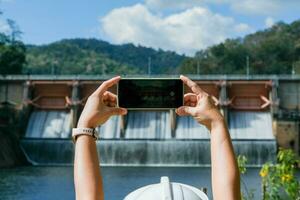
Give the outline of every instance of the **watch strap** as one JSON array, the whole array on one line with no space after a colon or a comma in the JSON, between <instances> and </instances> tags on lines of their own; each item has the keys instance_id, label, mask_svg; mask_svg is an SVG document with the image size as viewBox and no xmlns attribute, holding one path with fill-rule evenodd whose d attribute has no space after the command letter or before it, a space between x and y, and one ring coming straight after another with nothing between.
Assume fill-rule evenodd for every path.
<instances>
[{"instance_id":1,"label":"watch strap","mask_svg":"<svg viewBox=\"0 0 300 200\"><path fill-rule=\"evenodd\" d=\"M72 134L73 142L75 143L78 136L81 135L87 135L92 137L95 138L96 141L98 138L98 133L95 128L73 128L72 130Z\"/></svg>"}]
</instances>

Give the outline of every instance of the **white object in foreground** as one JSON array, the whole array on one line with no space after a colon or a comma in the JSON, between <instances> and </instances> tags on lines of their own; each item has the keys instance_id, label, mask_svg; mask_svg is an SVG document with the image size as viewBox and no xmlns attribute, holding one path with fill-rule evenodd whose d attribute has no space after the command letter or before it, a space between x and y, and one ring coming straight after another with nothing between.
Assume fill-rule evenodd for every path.
<instances>
[{"instance_id":1,"label":"white object in foreground","mask_svg":"<svg viewBox=\"0 0 300 200\"><path fill-rule=\"evenodd\" d=\"M174 183L170 182L168 177L161 177L161 182L157 184L154 184L142 187L134 191L126 196L124 200L154 200L152 199L161 200L208 200L208 198L206 194L200 190L194 187L184 184L178 183Z\"/></svg>"}]
</instances>

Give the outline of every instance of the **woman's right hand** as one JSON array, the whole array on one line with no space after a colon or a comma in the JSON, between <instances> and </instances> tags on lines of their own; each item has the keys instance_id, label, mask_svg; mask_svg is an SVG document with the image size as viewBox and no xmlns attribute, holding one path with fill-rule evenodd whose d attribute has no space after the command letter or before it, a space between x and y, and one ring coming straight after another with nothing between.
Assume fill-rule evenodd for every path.
<instances>
[{"instance_id":1,"label":"woman's right hand","mask_svg":"<svg viewBox=\"0 0 300 200\"><path fill-rule=\"evenodd\" d=\"M194 82L187 77L181 75L180 78L192 91L194 93L188 93L184 95L184 106L182 106L176 109L176 113L180 116L184 116L188 115L193 116L195 120L199 123L204 125L205 126L210 130L213 123L218 122L222 122L222 124L224 120L223 117L215 103L214 97L211 96L205 92Z\"/></svg>"},{"instance_id":2,"label":"woman's right hand","mask_svg":"<svg viewBox=\"0 0 300 200\"><path fill-rule=\"evenodd\" d=\"M103 82L91 95L88 99L79 119L77 127L88 128L94 128L104 123L113 115L123 115L127 114L127 109L119 107L116 107L117 101L117 96L114 94L106 90L114 85L118 83L118 81L122 78L119 76L113 78Z\"/></svg>"}]
</instances>

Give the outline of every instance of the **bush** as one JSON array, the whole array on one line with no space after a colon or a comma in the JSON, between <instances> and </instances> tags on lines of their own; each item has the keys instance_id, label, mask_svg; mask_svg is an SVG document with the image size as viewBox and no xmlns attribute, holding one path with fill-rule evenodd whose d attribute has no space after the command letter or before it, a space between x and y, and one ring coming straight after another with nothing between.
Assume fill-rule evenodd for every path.
<instances>
[{"instance_id":1,"label":"bush","mask_svg":"<svg viewBox=\"0 0 300 200\"><path fill-rule=\"evenodd\" d=\"M295 175L296 167L299 162L299 160L295 154L291 149L284 149L280 148L277 157L277 164L268 163L264 164L260 171L260 175L262 178L262 184L263 200L279 200L283 199L285 200L289 199L294 200L300 199L300 182L296 179Z\"/></svg>"}]
</instances>

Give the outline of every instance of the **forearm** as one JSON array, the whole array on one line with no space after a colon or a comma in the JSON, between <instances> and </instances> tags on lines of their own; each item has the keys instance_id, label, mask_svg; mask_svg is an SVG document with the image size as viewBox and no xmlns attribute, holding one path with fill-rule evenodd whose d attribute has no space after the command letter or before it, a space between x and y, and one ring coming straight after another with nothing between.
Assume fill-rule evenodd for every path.
<instances>
[{"instance_id":1,"label":"forearm","mask_svg":"<svg viewBox=\"0 0 300 200\"><path fill-rule=\"evenodd\" d=\"M103 200L102 180L100 172L99 164L95 139L89 136L83 135L77 138L75 149L74 173L75 183L76 199L79 200L85 199L98 200Z\"/></svg>"},{"instance_id":2,"label":"forearm","mask_svg":"<svg viewBox=\"0 0 300 200\"><path fill-rule=\"evenodd\" d=\"M228 130L226 124L223 120L218 120L213 122L211 126L211 145L212 173L213 195L215 200L224 199L240 199L240 181L238 168L233 148Z\"/></svg>"}]
</instances>

